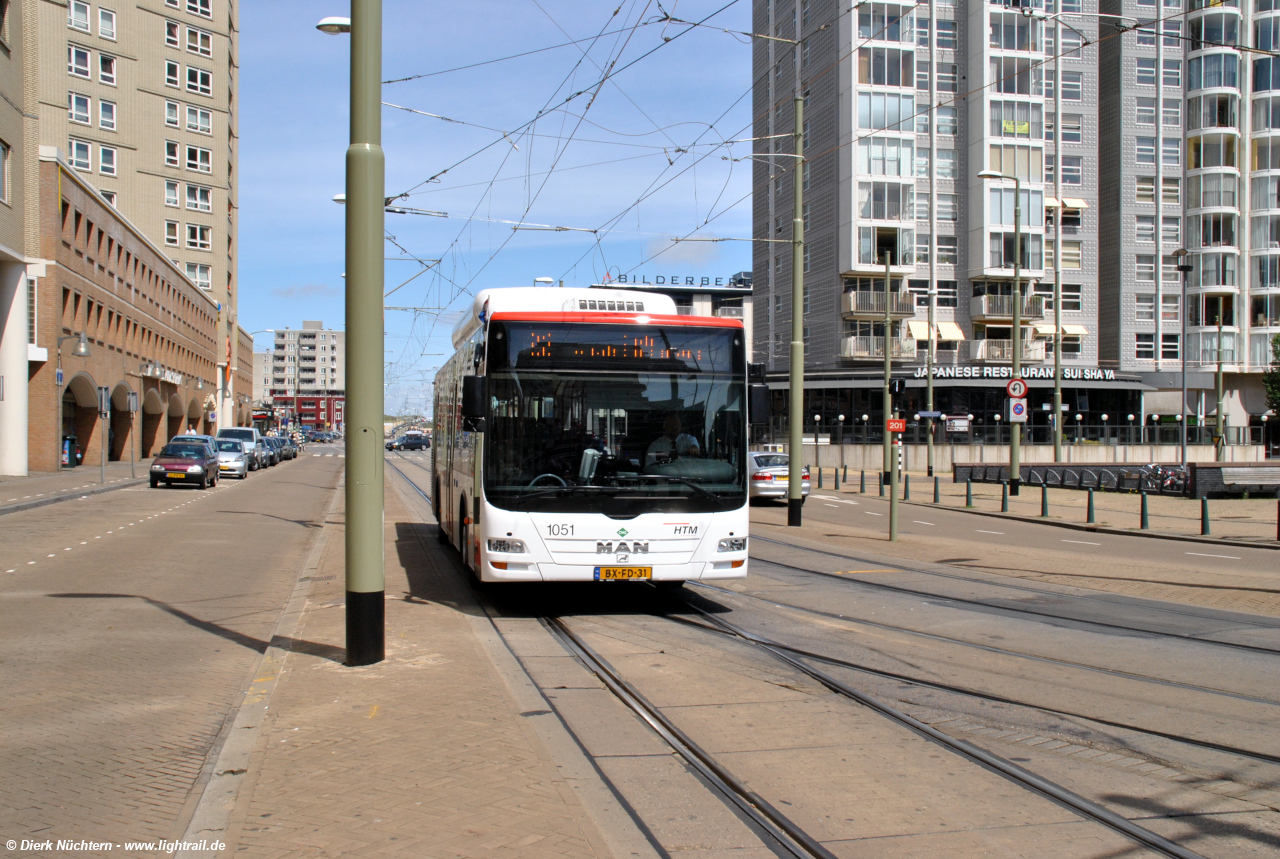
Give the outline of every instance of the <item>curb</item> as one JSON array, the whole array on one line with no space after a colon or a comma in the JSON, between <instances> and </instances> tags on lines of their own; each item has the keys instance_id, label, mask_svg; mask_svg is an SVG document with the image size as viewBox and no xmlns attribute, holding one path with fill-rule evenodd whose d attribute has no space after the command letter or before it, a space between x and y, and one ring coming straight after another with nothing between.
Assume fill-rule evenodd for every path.
<instances>
[{"instance_id":1,"label":"curb","mask_svg":"<svg viewBox=\"0 0 1280 859\"><path fill-rule=\"evenodd\" d=\"M148 477L125 480L114 484L83 490L76 490L40 499L0 507L0 515L19 512L92 495L100 494L114 490L147 483Z\"/></svg>"}]
</instances>

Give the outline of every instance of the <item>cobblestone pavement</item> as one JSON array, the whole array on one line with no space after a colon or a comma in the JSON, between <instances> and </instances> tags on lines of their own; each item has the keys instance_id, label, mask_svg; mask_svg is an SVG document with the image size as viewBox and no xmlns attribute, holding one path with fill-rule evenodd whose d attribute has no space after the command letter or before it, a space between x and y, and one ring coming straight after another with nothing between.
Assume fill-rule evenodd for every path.
<instances>
[{"instance_id":1,"label":"cobblestone pavement","mask_svg":"<svg viewBox=\"0 0 1280 859\"><path fill-rule=\"evenodd\" d=\"M211 490L131 488L0 518L0 678L5 692L0 705L0 832L9 838L74 838L116 842L171 839L183 833L211 750L215 748L296 574L298 561L317 531L320 511L340 468L286 463L240 483L226 482Z\"/></svg>"}]
</instances>

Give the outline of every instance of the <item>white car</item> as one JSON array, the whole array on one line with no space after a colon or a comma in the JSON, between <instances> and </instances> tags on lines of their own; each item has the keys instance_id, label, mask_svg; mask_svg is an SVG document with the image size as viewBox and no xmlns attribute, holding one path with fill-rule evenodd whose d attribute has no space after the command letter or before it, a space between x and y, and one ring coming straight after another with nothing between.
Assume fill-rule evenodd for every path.
<instances>
[{"instance_id":1,"label":"white car","mask_svg":"<svg viewBox=\"0 0 1280 859\"><path fill-rule=\"evenodd\" d=\"M218 453L220 475L235 476L242 479L246 478L249 468L249 460L251 455L244 442L235 439L224 438L215 440L214 446Z\"/></svg>"},{"instance_id":2,"label":"white car","mask_svg":"<svg viewBox=\"0 0 1280 859\"><path fill-rule=\"evenodd\" d=\"M749 499L753 501L757 499L784 499L788 498L789 470L789 454L762 452L750 452L748 458ZM808 467L804 467L802 473L802 504L810 492L810 473Z\"/></svg>"}]
</instances>

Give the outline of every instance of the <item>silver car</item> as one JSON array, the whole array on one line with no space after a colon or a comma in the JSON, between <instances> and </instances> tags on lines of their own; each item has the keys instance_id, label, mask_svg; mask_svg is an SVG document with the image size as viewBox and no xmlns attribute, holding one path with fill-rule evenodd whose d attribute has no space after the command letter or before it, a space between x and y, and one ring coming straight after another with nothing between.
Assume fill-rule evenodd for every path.
<instances>
[{"instance_id":1,"label":"silver car","mask_svg":"<svg viewBox=\"0 0 1280 859\"><path fill-rule=\"evenodd\" d=\"M789 469L789 454L765 452L750 452L748 458L749 499L753 501L760 499L786 499L788 495ZM804 467L802 473L802 504L810 492L810 473L808 467Z\"/></svg>"},{"instance_id":2,"label":"silver car","mask_svg":"<svg viewBox=\"0 0 1280 859\"><path fill-rule=\"evenodd\" d=\"M248 477L250 454L246 449L244 443L235 439L220 438L215 441L218 458L220 475L233 476L243 479Z\"/></svg>"}]
</instances>

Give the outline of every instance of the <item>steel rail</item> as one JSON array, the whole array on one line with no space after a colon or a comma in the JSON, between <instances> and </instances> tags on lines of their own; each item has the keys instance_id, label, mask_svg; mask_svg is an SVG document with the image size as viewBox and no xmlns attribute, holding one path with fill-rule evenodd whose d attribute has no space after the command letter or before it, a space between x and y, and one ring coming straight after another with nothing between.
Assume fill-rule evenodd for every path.
<instances>
[{"instance_id":1,"label":"steel rail","mask_svg":"<svg viewBox=\"0 0 1280 859\"><path fill-rule=\"evenodd\" d=\"M778 646L717 617L684 600L686 605L704 619L767 652L810 677L832 691L852 699L952 751L975 762L1004 777L1073 811L1082 817L1105 826L1145 847L1175 859L1205 859L1201 855L1179 845L1082 796L967 741L957 739L897 709L851 687L794 657Z\"/></svg>"}]
</instances>

